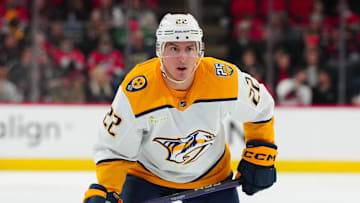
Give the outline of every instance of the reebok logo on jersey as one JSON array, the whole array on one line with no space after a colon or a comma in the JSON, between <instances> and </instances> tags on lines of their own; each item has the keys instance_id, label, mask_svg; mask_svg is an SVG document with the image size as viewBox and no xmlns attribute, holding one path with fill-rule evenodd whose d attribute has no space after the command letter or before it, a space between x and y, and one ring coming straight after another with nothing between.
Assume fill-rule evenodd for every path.
<instances>
[{"instance_id":1,"label":"reebok logo on jersey","mask_svg":"<svg viewBox=\"0 0 360 203\"><path fill-rule=\"evenodd\" d=\"M126 90L129 91L137 91L142 89L146 87L147 83L147 81L145 77L141 75L142 76L138 76L134 78L130 81L126 87Z\"/></svg>"},{"instance_id":2,"label":"reebok logo on jersey","mask_svg":"<svg viewBox=\"0 0 360 203\"><path fill-rule=\"evenodd\" d=\"M214 63L215 71L216 75L218 76L225 77L229 77L233 75L234 71L234 70L231 66L224 64Z\"/></svg>"},{"instance_id":3,"label":"reebok logo on jersey","mask_svg":"<svg viewBox=\"0 0 360 203\"><path fill-rule=\"evenodd\" d=\"M155 142L157 142L167 149L168 153L166 160L180 164L184 165L195 161L208 150L213 143L215 139L215 135L202 130L198 130L183 138L169 138L157 137L152 140Z\"/></svg>"}]
</instances>

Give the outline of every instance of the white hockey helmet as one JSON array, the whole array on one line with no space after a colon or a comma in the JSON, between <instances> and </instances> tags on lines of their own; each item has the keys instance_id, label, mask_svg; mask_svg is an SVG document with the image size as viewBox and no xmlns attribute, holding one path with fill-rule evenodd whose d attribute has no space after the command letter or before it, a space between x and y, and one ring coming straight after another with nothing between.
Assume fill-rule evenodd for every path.
<instances>
[{"instance_id":1,"label":"white hockey helmet","mask_svg":"<svg viewBox=\"0 0 360 203\"><path fill-rule=\"evenodd\" d=\"M165 15L162 19L156 32L156 56L160 57L164 49L166 42L177 42L192 41L196 42L197 50L200 58L204 55L204 46L202 41L203 33L202 29L200 28L196 19L190 14L169 14L171 13Z\"/></svg>"}]
</instances>

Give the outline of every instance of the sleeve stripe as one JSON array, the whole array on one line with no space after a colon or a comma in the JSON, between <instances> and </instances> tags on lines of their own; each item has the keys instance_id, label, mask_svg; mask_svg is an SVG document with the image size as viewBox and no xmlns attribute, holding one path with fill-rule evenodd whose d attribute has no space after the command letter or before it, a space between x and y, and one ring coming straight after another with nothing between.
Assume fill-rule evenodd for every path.
<instances>
[{"instance_id":1,"label":"sleeve stripe","mask_svg":"<svg viewBox=\"0 0 360 203\"><path fill-rule=\"evenodd\" d=\"M267 123L271 121L272 119L271 117L270 119L262 121L253 122L254 124L258 124Z\"/></svg>"},{"instance_id":2,"label":"sleeve stripe","mask_svg":"<svg viewBox=\"0 0 360 203\"><path fill-rule=\"evenodd\" d=\"M233 97L235 98L229 98L215 99L203 99L197 100L193 103L197 103L212 102L227 101L237 100L237 97Z\"/></svg>"},{"instance_id":3,"label":"sleeve stripe","mask_svg":"<svg viewBox=\"0 0 360 203\"><path fill-rule=\"evenodd\" d=\"M164 105L162 106L161 106L147 110L143 112L136 114L135 117L138 118L149 113L162 109L167 108L175 108L174 106L170 105ZM230 98L216 99L200 99L193 102L195 103L201 103L212 102L229 101L237 100L239 98L235 97L234 98Z\"/></svg>"},{"instance_id":4,"label":"sleeve stripe","mask_svg":"<svg viewBox=\"0 0 360 203\"><path fill-rule=\"evenodd\" d=\"M148 110L147 110L143 112L136 114L135 117L137 118L149 113L165 108L176 108L171 105L165 105L163 106L158 107Z\"/></svg>"},{"instance_id":5,"label":"sleeve stripe","mask_svg":"<svg viewBox=\"0 0 360 203\"><path fill-rule=\"evenodd\" d=\"M120 159L103 159L105 160L101 160L96 163L96 165L98 165L102 163L108 162L119 161L128 161L130 160ZM135 161L131 161L129 162L133 162Z\"/></svg>"}]
</instances>

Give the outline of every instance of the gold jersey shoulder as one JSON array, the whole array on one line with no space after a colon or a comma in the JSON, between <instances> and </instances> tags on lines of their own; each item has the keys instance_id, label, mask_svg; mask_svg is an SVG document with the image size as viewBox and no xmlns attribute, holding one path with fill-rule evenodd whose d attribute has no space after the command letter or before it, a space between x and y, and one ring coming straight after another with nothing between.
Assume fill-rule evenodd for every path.
<instances>
[{"instance_id":1,"label":"gold jersey shoulder","mask_svg":"<svg viewBox=\"0 0 360 203\"><path fill-rule=\"evenodd\" d=\"M147 61L134 67L123 81L121 88L129 100L134 113L137 117L156 110L164 108L176 108L181 111L185 110L194 103L233 100L237 99L238 87L237 75L238 73L236 66L224 61L209 57L204 57L195 73L195 80L191 87L182 98L177 95L165 85L161 72L160 65L160 59L156 58Z\"/></svg>"}]
</instances>

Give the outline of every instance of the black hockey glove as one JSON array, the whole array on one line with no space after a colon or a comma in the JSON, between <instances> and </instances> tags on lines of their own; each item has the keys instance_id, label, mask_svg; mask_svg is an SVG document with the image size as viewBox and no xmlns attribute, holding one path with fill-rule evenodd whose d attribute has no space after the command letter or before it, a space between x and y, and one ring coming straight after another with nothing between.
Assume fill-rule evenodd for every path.
<instances>
[{"instance_id":1,"label":"black hockey glove","mask_svg":"<svg viewBox=\"0 0 360 203\"><path fill-rule=\"evenodd\" d=\"M237 169L239 173L236 177L240 176L239 180L242 182L242 190L248 195L252 195L257 192L261 190L265 189L273 185L276 181L276 169L274 166L275 159L277 155L277 146L273 144L265 142L259 141L250 141L246 143L246 147L243 152L242 159L239 164Z\"/></svg>"},{"instance_id":2,"label":"black hockey glove","mask_svg":"<svg viewBox=\"0 0 360 203\"><path fill-rule=\"evenodd\" d=\"M119 196L116 192L107 192L107 189L103 186L99 184L91 184L89 188L86 192L85 197L83 203L105 203L106 201L110 201L110 203L122 203L122 201Z\"/></svg>"}]
</instances>

